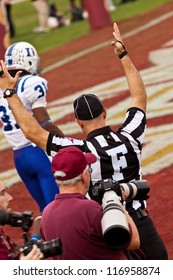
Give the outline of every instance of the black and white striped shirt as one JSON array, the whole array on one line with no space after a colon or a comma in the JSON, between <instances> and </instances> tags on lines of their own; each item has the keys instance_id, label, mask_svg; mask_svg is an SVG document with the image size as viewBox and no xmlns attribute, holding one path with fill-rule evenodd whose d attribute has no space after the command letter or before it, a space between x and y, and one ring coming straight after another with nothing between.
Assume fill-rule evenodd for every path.
<instances>
[{"instance_id":1,"label":"black and white striped shirt","mask_svg":"<svg viewBox=\"0 0 173 280\"><path fill-rule=\"evenodd\" d=\"M81 140L67 137L63 138L50 134L47 145L47 153L53 157L57 152L60 148L74 145L81 149L84 152L91 152L96 155L97 159L96 163L92 164L93 171L91 175L91 179L93 184L101 180L110 178L117 181L122 182L128 182L132 180L137 180L142 179L141 156L141 152L144 139L145 130L146 126L146 116L144 112L138 108L133 107L128 109L125 118L123 125L115 132L108 126L94 130L88 134L86 141ZM137 208L141 205L139 205L134 208Z\"/></svg>"}]
</instances>

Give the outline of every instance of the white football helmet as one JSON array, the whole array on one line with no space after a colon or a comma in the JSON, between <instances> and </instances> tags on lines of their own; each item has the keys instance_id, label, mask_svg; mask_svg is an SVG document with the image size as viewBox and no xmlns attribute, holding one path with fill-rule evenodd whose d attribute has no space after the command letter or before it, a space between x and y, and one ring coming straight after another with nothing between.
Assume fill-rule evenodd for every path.
<instances>
[{"instance_id":1,"label":"white football helmet","mask_svg":"<svg viewBox=\"0 0 173 280\"><path fill-rule=\"evenodd\" d=\"M8 48L5 53L5 63L8 71L9 70L17 70L19 69L24 70L31 74L36 75L40 73L40 67L39 69L40 59L35 48L29 43L25 42L17 42L19 43L15 43L8 47Z\"/></svg>"}]
</instances>

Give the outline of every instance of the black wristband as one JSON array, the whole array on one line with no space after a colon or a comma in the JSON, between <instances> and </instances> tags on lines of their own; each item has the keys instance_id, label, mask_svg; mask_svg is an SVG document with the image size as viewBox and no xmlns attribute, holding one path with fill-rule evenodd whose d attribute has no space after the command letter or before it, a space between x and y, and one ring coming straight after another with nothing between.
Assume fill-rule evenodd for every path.
<instances>
[{"instance_id":1,"label":"black wristband","mask_svg":"<svg viewBox=\"0 0 173 280\"><path fill-rule=\"evenodd\" d=\"M125 49L119 56L120 60L121 59L126 55L128 54L128 51Z\"/></svg>"},{"instance_id":2,"label":"black wristband","mask_svg":"<svg viewBox=\"0 0 173 280\"><path fill-rule=\"evenodd\" d=\"M117 40L116 41L122 45L124 50L119 56L120 60L121 59L126 55L128 54L128 52L125 47L123 43L121 41Z\"/></svg>"}]
</instances>

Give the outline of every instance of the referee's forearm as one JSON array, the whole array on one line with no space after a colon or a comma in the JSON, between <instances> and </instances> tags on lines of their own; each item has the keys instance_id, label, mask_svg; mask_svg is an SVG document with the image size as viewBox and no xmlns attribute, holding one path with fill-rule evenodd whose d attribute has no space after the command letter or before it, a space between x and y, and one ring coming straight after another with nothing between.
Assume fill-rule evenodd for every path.
<instances>
[{"instance_id":1,"label":"referee's forearm","mask_svg":"<svg viewBox=\"0 0 173 280\"><path fill-rule=\"evenodd\" d=\"M125 55L121 60L122 66L123 66L126 77L128 83L129 89L131 96L132 99L131 106L138 107L144 111L145 112L146 110L147 96L144 84L141 76L139 72L128 55Z\"/></svg>"},{"instance_id":2,"label":"referee's forearm","mask_svg":"<svg viewBox=\"0 0 173 280\"><path fill-rule=\"evenodd\" d=\"M42 149L46 150L47 139L49 134L47 131L40 127L40 125L38 123L25 108L22 103L17 94L15 94L10 97L7 97L7 100L9 105L11 109L15 119L18 124L23 132L26 138L42 148Z\"/></svg>"}]
</instances>

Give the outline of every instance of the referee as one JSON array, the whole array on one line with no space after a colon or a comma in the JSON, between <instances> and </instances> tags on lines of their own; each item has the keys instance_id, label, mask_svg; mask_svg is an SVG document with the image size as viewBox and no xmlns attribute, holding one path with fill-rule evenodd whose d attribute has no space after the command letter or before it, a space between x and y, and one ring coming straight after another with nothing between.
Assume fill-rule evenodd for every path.
<instances>
[{"instance_id":1,"label":"referee","mask_svg":"<svg viewBox=\"0 0 173 280\"><path fill-rule=\"evenodd\" d=\"M114 23L113 28L114 41L112 43L116 55L120 58L127 80L131 97L131 103L130 107L127 111L124 122L118 131L114 131L105 123L106 115L106 110L100 100L94 94L85 94L78 97L74 102L74 112L76 120L86 137L85 141L77 139L64 137L52 134L41 128L37 123L23 107L15 93L14 89L17 81L20 75L19 71L13 79L6 70L4 63L1 60L0 75L0 87L4 90L4 94L8 101L17 122L20 126L27 138L48 152L53 158L61 147L76 146L84 152L91 152L96 155L97 161L92 166L93 171L91 175L91 179L93 184L102 179L106 179L110 178L120 182L128 182L132 180L138 180L142 178L141 167L141 154L146 125L146 109L147 97L144 85L140 75L136 68L133 64L123 43L120 32L116 23ZM133 253L133 258L137 259L158 260L163 260L168 259L166 248L157 231L146 209L146 201L130 201L126 203L127 209L134 221L139 231L141 245L139 250ZM8 88L12 89L10 95L6 95Z\"/></svg>"}]
</instances>

